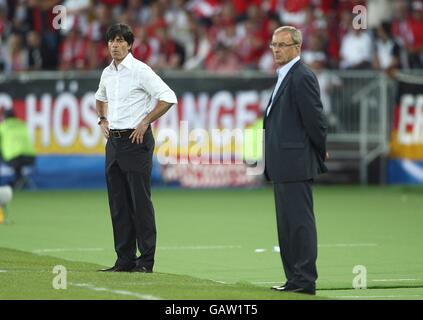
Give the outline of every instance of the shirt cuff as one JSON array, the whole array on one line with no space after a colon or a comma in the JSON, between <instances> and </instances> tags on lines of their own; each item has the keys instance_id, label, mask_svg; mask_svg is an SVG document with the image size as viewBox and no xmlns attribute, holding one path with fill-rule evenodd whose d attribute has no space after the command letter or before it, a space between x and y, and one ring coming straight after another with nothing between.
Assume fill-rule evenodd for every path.
<instances>
[{"instance_id":1,"label":"shirt cuff","mask_svg":"<svg viewBox=\"0 0 423 320\"><path fill-rule=\"evenodd\" d=\"M108 102L107 98L103 96L96 93L95 95L95 99L100 101L108 103L106 102Z\"/></svg>"}]
</instances>

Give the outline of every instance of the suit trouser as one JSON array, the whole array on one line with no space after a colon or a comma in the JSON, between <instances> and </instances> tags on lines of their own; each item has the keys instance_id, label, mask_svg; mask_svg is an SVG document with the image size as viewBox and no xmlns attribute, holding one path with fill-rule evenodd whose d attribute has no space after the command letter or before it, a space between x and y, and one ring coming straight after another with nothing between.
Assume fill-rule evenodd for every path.
<instances>
[{"instance_id":1,"label":"suit trouser","mask_svg":"<svg viewBox=\"0 0 423 320\"><path fill-rule=\"evenodd\" d=\"M117 254L117 260L115 265L123 267L131 267L135 265L143 266L153 269L156 244L156 231L154 210L151 198L151 181L152 159L154 144L154 138L150 128L145 133L142 144L132 143L128 136L117 138L109 137L106 146L106 175L109 203L113 229L115 250ZM141 257L136 258L137 245Z\"/></svg>"},{"instance_id":2,"label":"suit trouser","mask_svg":"<svg viewBox=\"0 0 423 320\"><path fill-rule=\"evenodd\" d=\"M316 266L317 254L317 234L313 209L312 184L312 180L309 181L280 183L274 183L274 190L277 220L278 236L281 257L288 285L289 284L304 288L315 288L315 282L317 278L317 270Z\"/></svg>"}]
</instances>

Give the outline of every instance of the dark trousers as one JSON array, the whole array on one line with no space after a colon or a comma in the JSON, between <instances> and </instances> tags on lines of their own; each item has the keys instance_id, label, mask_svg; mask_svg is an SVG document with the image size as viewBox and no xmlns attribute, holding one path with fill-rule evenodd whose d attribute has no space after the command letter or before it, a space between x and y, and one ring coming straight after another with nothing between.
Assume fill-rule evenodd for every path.
<instances>
[{"instance_id":1,"label":"dark trousers","mask_svg":"<svg viewBox=\"0 0 423 320\"><path fill-rule=\"evenodd\" d=\"M33 166L35 163L35 156L19 156L15 158L14 158L7 162L8 165L14 169L15 173L15 177L13 181L12 182L12 187L15 188L19 186L24 187L25 183L22 172L24 167L27 166Z\"/></svg>"},{"instance_id":2,"label":"dark trousers","mask_svg":"<svg viewBox=\"0 0 423 320\"><path fill-rule=\"evenodd\" d=\"M152 269L154 264L154 258L156 246L156 231L154 210L151 198L151 181L152 159L154 147L154 138L150 127L145 133L142 144L132 143L128 134L123 134L119 137L115 137L111 134L106 145L106 174L109 203L113 228L115 250L117 254L117 260L115 265L126 268L137 265ZM140 253L138 259L136 256L137 246Z\"/></svg>"},{"instance_id":3,"label":"dark trousers","mask_svg":"<svg viewBox=\"0 0 423 320\"><path fill-rule=\"evenodd\" d=\"M314 215L313 210L312 181L305 181L301 182L281 183L274 183L274 190L276 209L278 236L280 249L280 253L288 285L289 284L307 289L315 289L315 284L317 277L316 261L317 259L317 235Z\"/></svg>"}]
</instances>

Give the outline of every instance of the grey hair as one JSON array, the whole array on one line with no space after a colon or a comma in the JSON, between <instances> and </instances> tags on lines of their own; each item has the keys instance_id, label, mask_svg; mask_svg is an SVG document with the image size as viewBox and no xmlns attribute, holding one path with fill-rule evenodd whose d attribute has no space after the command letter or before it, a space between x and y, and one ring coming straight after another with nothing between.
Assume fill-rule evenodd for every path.
<instances>
[{"instance_id":1,"label":"grey hair","mask_svg":"<svg viewBox=\"0 0 423 320\"><path fill-rule=\"evenodd\" d=\"M283 26L276 29L273 34L279 33L282 32L286 32L290 34L292 39L295 44L299 44L301 47L302 41L302 35L301 31L292 26Z\"/></svg>"}]
</instances>

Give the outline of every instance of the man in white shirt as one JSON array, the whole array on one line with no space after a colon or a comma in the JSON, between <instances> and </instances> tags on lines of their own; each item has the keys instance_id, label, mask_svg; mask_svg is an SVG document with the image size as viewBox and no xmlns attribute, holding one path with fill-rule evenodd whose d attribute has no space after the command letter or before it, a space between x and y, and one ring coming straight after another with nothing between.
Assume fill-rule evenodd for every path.
<instances>
[{"instance_id":1,"label":"man in white shirt","mask_svg":"<svg viewBox=\"0 0 423 320\"><path fill-rule=\"evenodd\" d=\"M152 158L155 143L150 124L168 111L171 106L177 102L176 95L150 67L133 57L130 51L134 40L134 35L128 26L123 24L115 24L108 29L106 36L109 51L113 60L110 65L103 70L100 81L99 87L95 95L96 101L96 109L99 117L98 122L107 141L106 148L106 174L109 202L113 228L115 250L117 254L117 259L113 267L100 271L113 271L152 272L156 245L156 229L153 205L151 201L151 182ZM141 256L136 258L137 246ZM151 102L158 101L155 107Z\"/></svg>"}]
</instances>

